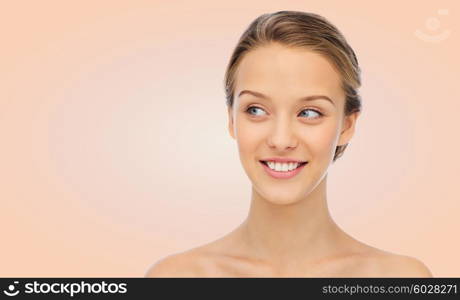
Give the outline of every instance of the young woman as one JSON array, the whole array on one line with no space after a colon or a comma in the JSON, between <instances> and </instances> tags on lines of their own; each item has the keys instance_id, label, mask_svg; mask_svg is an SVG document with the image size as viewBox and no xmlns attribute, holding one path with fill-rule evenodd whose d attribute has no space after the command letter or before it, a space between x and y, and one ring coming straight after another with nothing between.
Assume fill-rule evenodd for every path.
<instances>
[{"instance_id":1,"label":"young woman","mask_svg":"<svg viewBox=\"0 0 460 300\"><path fill-rule=\"evenodd\" d=\"M335 26L319 15L294 11L281 11L262 15L253 21L240 39L230 60L225 77L229 134L237 142L241 164L253 185L250 210L244 222L231 232L215 241L183 252L170 255L155 263L147 272L146 277L433 277L427 267L418 259L381 250L360 242L343 231L332 219L327 206L327 172L330 165L342 155L353 135L357 119L361 111L361 101L357 91L360 85L360 71L355 53Z\"/></svg>"}]
</instances>

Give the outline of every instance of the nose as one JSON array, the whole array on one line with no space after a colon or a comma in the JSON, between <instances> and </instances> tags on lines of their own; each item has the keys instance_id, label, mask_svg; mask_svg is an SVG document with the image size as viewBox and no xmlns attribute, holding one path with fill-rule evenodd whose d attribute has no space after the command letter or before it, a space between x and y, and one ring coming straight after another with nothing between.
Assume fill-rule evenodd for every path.
<instances>
[{"instance_id":1,"label":"nose","mask_svg":"<svg viewBox=\"0 0 460 300\"><path fill-rule=\"evenodd\" d=\"M297 148L298 141L293 130L292 125L287 118L279 118L274 124L272 131L267 140L268 147L275 149L279 151L284 151L290 148Z\"/></svg>"}]
</instances>

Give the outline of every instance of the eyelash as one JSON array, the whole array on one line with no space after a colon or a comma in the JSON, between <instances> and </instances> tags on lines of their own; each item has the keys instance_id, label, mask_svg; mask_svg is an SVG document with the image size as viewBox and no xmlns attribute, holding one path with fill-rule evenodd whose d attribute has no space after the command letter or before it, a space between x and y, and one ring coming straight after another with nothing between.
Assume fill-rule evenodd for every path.
<instances>
[{"instance_id":1,"label":"eyelash","mask_svg":"<svg viewBox=\"0 0 460 300\"><path fill-rule=\"evenodd\" d=\"M301 112L309 110L316 112L319 116L320 117L310 118L305 118L308 119L318 119L325 115L319 111L314 109L308 108L309 109L305 109L301 111ZM252 116L255 116L248 111L252 108L255 108L263 110L263 109L257 106L249 106L246 110L245 112Z\"/></svg>"}]
</instances>

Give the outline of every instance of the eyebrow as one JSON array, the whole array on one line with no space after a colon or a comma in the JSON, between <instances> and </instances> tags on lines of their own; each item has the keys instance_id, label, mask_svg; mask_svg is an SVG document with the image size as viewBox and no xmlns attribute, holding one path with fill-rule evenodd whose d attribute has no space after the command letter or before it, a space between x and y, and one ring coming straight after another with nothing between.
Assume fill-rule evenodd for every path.
<instances>
[{"instance_id":1,"label":"eyebrow","mask_svg":"<svg viewBox=\"0 0 460 300\"><path fill-rule=\"evenodd\" d=\"M311 96L306 96L299 99L299 101L311 101L315 100L322 99L326 100L330 102L335 106L334 102L328 97L324 95L309 95ZM267 96L261 93L249 90L243 90L238 94L238 98L242 96L244 94L250 94L257 97L264 99L270 100L271 99Z\"/></svg>"}]
</instances>

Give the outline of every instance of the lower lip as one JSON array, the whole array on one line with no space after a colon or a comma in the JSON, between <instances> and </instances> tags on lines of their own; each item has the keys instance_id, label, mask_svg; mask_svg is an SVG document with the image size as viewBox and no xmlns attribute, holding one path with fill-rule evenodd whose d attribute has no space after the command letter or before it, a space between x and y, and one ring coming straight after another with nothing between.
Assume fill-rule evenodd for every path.
<instances>
[{"instance_id":1,"label":"lower lip","mask_svg":"<svg viewBox=\"0 0 460 300\"><path fill-rule=\"evenodd\" d=\"M305 164L291 171L282 172L284 171L279 172L274 170L273 170L263 163L262 162L258 162L261 163L263 167L268 174L269 175L277 179L288 179L293 177L297 175L308 163L308 162Z\"/></svg>"}]
</instances>

